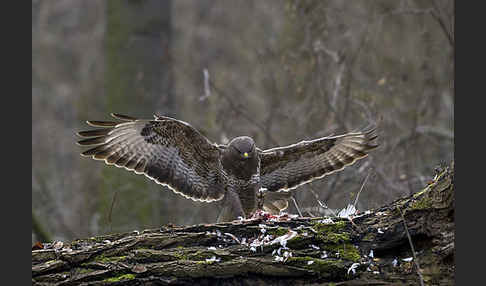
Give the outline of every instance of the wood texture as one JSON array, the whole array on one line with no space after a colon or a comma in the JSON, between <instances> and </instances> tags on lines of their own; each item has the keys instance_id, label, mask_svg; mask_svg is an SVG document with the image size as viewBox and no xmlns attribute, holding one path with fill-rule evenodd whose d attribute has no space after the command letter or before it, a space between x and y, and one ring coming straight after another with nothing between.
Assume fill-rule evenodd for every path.
<instances>
[{"instance_id":1,"label":"wood texture","mask_svg":"<svg viewBox=\"0 0 486 286\"><path fill-rule=\"evenodd\" d=\"M398 200L381 208L355 216L352 220L341 218L332 218L333 224L323 218L280 218L278 222L265 218L216 224L187 226L163 226L162 228L129 233L113 234L77 240L67 243L57 242L44 244L44 249L32 251L32 281L34 285L325 285L333 281L337 285L419 285L419 270L426 285L454 285L454 183L452 166L439 171L426 188L409 197ZM406 222L421 270L416 269L415 261L407 259L413 256L404 226ZM253 239L260 241L266 237L268 243L255 247ZM292 237L285 243L278 243L286 237Z\"/></svg>"}]
</instances>

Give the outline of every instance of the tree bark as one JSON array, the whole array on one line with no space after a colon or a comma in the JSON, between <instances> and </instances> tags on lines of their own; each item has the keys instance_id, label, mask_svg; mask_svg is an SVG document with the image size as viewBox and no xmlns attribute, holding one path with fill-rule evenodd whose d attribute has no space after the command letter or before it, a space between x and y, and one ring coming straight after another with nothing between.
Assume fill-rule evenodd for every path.
<instances>
[{"instance_id":1,"label":"tree bark","mask_svg":"<svg viewBox=\"0 0 486 286\"><path fill-rule=\"evenodd\" d=\"M44 244L43 249L32 251L32 281L34 285L245 285L348 285L420 285L421 279L425 285L454 285L454 185L452 165L439 171L426 188L409 197L400 199L378 209L356 214L351 218L313 218L285 216L274 218L263 215L256 219L215 224L187 226L164 226L160 229L147 230L140 232L113 234L76 240L70 243L55 242Z\"/></svg>"}]
</instances>

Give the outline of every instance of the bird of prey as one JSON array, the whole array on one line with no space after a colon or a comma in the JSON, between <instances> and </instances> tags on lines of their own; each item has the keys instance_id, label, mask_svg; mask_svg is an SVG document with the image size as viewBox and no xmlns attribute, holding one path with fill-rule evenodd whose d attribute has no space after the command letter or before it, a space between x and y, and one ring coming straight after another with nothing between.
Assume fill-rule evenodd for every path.
<instances>
[{"instance_id":1,"label":"bird of prey","mask_svg":"<svg viewBox=\"0 0 486 286\"><path fill-rule=\"evenodd\" d=\"M87 138L77 142L81 146L92 146L80 154L139 174L143 174L157 183L168 187L174 192L192 200L205 202L222 201L223 207L217 222L231 221L240 217L247 218L256 211L258 207L275 215L287 208L290 191L302 185L340 170L367 156L369 151L379 146L372 142L376 137L374 127L370 130L320 138L265 150L258 148L252 138L247 136L236 137L226 145L212 143L188 123L169 117L154 115L154 119L139 119L124 115L111 113L118 122L100 121L86 121L89 125L100 128L78 132L78 136ZM263 197L259 190L265 190Z\"/></svg>"}]
</instances>

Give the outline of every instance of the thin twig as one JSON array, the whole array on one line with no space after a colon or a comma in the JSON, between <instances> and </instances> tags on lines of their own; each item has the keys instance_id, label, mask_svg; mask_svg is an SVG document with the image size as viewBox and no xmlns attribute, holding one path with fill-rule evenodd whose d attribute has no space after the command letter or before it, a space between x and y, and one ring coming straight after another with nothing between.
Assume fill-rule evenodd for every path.
<instances>
[{"instance_id":1,"label":"thin twig","mask_svg":"<svg viewBox=\"0 0 486 286\"><path fill-rule=\"evenodd\" d=\"M364 180L358 193L356 196L353 206L356 208L357 203L359 198L359 196L364 187L364 186L366 183L371 173L371 169L368 173L368 174Z\"/></svg>"},{"instance_id":2,"label":"thin twig","mask_svg":"<svg viewBox=\"0 0 486 286\"><path fill-rule=\"evenodd\" d=\"M432 16L438 23L442 29L449 42L452 47L454 47L454 35L453 24L450 25L451 29L449 30L446 25L442 11L436 1L432 1L432 5L434 6L434 10L430 12Z\"/></svg>"},{"instance_id":3,"label":"thin twig","mask_svg":"<svg viewBox=\"0 0 486 286\"><path fill-rule=\"evenodd\" d=\"M454 46L454 40L453 31L449 31L442 17L441 16L441 12L434 0L432 3L434 5L434 9L430 8L426 9L400 9L392 11L383 15L384 16L400 14L427 14L431 15L434 20L436 20L439 25L443 31L449 43L453 48Z\"/></svg>"},{"instance_id":4,"label":"thin twig","mask_svg":"<svg viewBox=\"0 0 486 286\"><path fill-rule=\"evenodd\" d=\"M207 69L205 68L203 69L204 83L204 95L199 98L200 101L202 101L211 96L211 94L209 82L209 73Z\"/></svg>"},{"instance_id":5,"label":"thin twig","mask_svg":"<svg viewBox=\"0 0 486 286\"><path fill-rule=\"evenodd\" d=\"M404 217L403 213L398 205L397 208L399 211L403 221L405 229L408 239L412 252L415 264L417 269L417 273L420 279L420 285L423 286L424 284L422 275L420 271L420 268L412 241L408 228L407 224Z\"/></svg>"},{"instance_id":6,"label":"thin twig","mask_svg":"<svg viewBox=\"0 0 486 286\"><path fill-rule=\"evenodd\" d=\"M315 217L315 215L314 215L308 210L305 211L309 214L310 217Z\"/></svg>"},{"instance_id":7,"label":"thin twig","mask_svg":"<svg viewBox=\"0 0 486 286\"><path fill-rule=\"evenodd\" d=\"M300 210L294 197L295 196L291 196L291 198L298 212L300 217L304 217L303 216Z\"/></svg>"},{"instance_id":8,"label":"thin twig","mask_svg":"<svg viewBox=\"0 0 486 286\"><path fill-rule=\"evenodd\" d=\"M229 107L238 114L257 127L266 135L272 145L278 145L277 141L275 140L271 134L266 134L268 133L266 127L255 120L254 119L254 118L243 111L240 104L235 103L232 99L232 98L227 95L222 91L214 84L212 80L209 80L209 83L212 89L219 95L226 99L229 104ZM236 97L242 97L238 93Z\"/></svg>"},{"instance_id":9,"label":"thin twig","mask_svg":"<svg viewBox=\"0 0 486 286\"><path fill-rule=\"evenodd\" d=\"M110 225L110 231L112 231L112 219L111 221L112 211L113 211L117 196L118 192L119 191L115 191L115 193L114 193L110 208L108 216L108 222Z\"/></svg>"},{"instance_id":10,"label":"thin twig","mask_svg":"<svg viewBox=\"0 0 486 286\"><path fill-rule=\"evenodd\" d=\"M314 195L318 203L322 208L327 209L335 216L336 216L336 213L331 209L327 206L328 205L322 202L321 201L318 196L315 192L312 187L309 186L309 188L310 192Z\"/></svg>"}]
</instances>

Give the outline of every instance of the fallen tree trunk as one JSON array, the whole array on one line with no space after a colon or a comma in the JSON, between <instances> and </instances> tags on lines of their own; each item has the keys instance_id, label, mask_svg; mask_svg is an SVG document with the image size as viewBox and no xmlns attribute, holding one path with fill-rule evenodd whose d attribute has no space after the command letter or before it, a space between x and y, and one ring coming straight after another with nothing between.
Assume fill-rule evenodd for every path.
<instances>
[{"instance_id":1,"label":"fallen tree trunk","mask_svg":"<svg viewBox=\"0 0 486 286\"><path fill-rule=\"evenodd\" d=\"M68 244L57 242L43 245L42 249L32 251L32 281L34 285L183 285L187 284L220 285L292 285L325 284L332 281L336 285L418 285L422 282L426 285L454 285L454 199L453 166L440 170L425 189L407 198L400 199L382 208L345 218L300 218L286 216L274 217L264 215L257 219L185 227L165 226L160 229L108 235L76 240Z\"/></svg>"}]
</instances>

